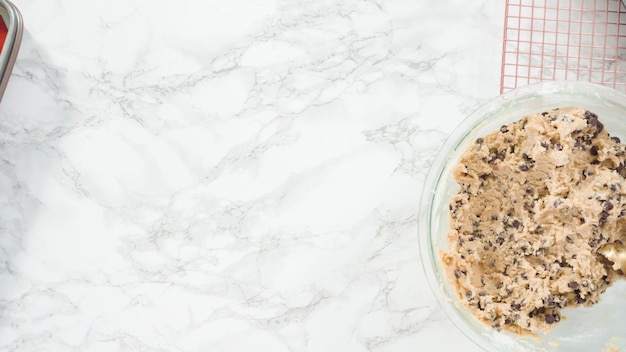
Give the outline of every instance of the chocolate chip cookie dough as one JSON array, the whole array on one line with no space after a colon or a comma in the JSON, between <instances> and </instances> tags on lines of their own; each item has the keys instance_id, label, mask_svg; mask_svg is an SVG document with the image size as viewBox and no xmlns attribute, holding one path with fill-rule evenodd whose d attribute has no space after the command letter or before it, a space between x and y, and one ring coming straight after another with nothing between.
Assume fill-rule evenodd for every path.
<instances>
[{"instance_id":1,"label":"chocolate chip cookie dough","mask_svg":"<svg viewBox=\"0 0 626 352\"><path fill-rule=\"evenodd\" d=\"M449 252L441 254L449 279L456 286L461 301L478 319L498 330L502 329L521 334L548 331L563 318L561 312L563 308L594 304L611 283L623 277L622 273L596 251L607 243L626 241L626 146L617 138L609 135L595 113L579 108L560 108L527 116L477 140L462 156L454 171L454 178L460 185L458 193L452 197L449 206L450 211Z\"/></svg>"}]
</instances>

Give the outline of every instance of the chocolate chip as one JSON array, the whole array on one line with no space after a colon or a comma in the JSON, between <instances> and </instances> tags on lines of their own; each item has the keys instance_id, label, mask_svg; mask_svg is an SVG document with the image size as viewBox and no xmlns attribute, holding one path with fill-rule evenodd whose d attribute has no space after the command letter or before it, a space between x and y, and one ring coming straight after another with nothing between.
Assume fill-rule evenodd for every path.
<instances>
[{"instance_id":1,"label":"chocolate chip","mask_svg":"<svg viewBox=\"0 0 626 352\"><path fill-rule=\"evenodd\" d=\"M472 297L472 292L468 290L468 291L465 292L465 295L468 299Z\"/></svg>"},{"instance_id":2,"label":"chocolate chip","mask_svg":"<svg viewBox=\"0 0 626 352\"><path fill-rule=\"evenodd\" d=\"M572 281L568 283L568 287L572 288L573 289L578 289L579 285L577 282L573 281Z\"/></svg>"},{"instance_id":3,"label":"chocolate chip","mask_svg":"<svg viewBox=\"0 0 626 352\"><path fill-rule=\"evenodd\" d=\"M514 311L520 311L521 307L521 304L513 303L511 305L511 309Z\"/></svg>"},{"instance_id":4,"label":"chocolate chip","mask_svg":"<svg viewBox=\"0 0 626 352\"><path fill-rule=\"evenodd\" d=\"M455 269L454 272L455 278L458 279L462 276L462 274L461 270L457 269Z\"/></svg>"},{"instance_id":5,"label":"chocolate chip","mask_svg":"<svg viewBox=\"0 0 626 352\"><path fill-rule=\"evenodd\" d=\"M515 229L519 229L519 228L521 225L520 221L518 221L517 219L513 221L512 225Z\"/></svg>"},{"instance_id":6,"label":"chocolate chip","mask_svg":"<svg viewBox=\"0 0 626 352\"><path fill-rule=\"evenodd\" d=\"M602 204L602 209L607 212L613 209L614 207L614 205L609 201L603 201Z\"/></svg>"},{"instance_id":7,"label":"chocolate chip","mask_svg":"<svg viewBox=\"0 0 626 352\"><path fill-rule=\"evenodd\" d=\"M594 132L593 137L595 137L602 131L604 126L603 125L598 119L596 115L595 117L591 117L587 120L587 124L592 127L594 127L596 131Z\"/></svg>"},{"instance_id":8,"label":"chocolate chip","mask_svg":"<svg viewBox=\"0 0 626 352\"><path fill-rule=\"evenodd\" d=\"M620 163L617 167L616 170L619 175L626 178L626 169L624 165L624 163Z\"/></svg>"},{"instance_id":9,"label":"chocolate chip","mask_svg":"<svg viewBox=\"0 0 626 352\"><path fill-rule=\"evenodd\" d=\"M566 241L571 244L574 243L574 240L572 236L571 235L567 235L566 237Z\"/></svg>"},{"instance_id":10,"label":"chocolate chip","mask_svg":"<svg viewBox=\"0 0 626 352\"><path fill-rule=\"evenodd\" d=\"M501 150L498 154L498 158L501 162L502 161L506 158L507 151L503 149L504 150Z\"/></svg>"},{"instance_id":11,"label":"chocolate chip","mask_svg":"<svg viewBox=\"0 0 626 352\"><path fill-rule=\"evenodd\" d=\"M549 147L549 143L545 141L543 141L542 143L541 141L541 146L545 149L547 150Z\"/></svg>"},{"instance_id":12,"label":"chocolate chip","mask_svg":"<svg viewBox=\"0 0 626 352\"><path fill-rule=\"evenodd\" d=\"M594 156L598 155L598 147L594 145L590 148L589 153Z\"/></svg>"},{"instance_id":13,"label":"chocolate chip","mask_svg":"<svg viewBox=\"0 0 626 352\"><path fill-rule=\"evenodd\" d=\"M508 132L508 129L506 125L502 125L500 129L500 132L504 133Z\"/></svg>"},{"instance_id":14,"label":"chocolate chip","mask_svg":"<svg viewBox=\"0 0 626 352\"><path fill-rule=\"evenodd\" d=\"M597 130L597 131L594 135L594 136L598 136L596 135L598 134L602 131L603 131L604 126L603 125L600 121L598 121L596 126Z\"/></svg>"},{"instance_id":15,"label":"chocolate chip","mask_svg":"<svg viewBox=\"0 0 626 352\"><path fill-rule=\"evenodd\" d=\"M555 260L554 263L559 265L561 267L571 267L571 265L570 265L566 262L565 261L561 261Z\"/></svg>"},{"instance_id":16,"label":"chocolate chip","mask_svg":"<svg viewBox=\"0 0 626 352\"><path fill-rule=\"evenodd\" d=\"M477 139L476 139L475 143L481 145L485 142L484 141L483 138L479 138Z\"/></svg>"},{"instance_id":17,"label":"chocolate chip","mask_svg":"<svg viewBox=\"0 0 626 352\"><path fill-rule=\"evenodd\" d=\"M586 299L582 297L578 296L576 298L576 303L578 304L582 304L586 303Z\"/></svg>"},{"instance_id":18,"label":"chocolate chip","mask_svg":"<svg viewBox=\"0 0 626 352\"><path fill-rule=\"evenodd\" d=\"M498 216L494 214L495 215L491 215L491 219L492 221L496 221L498 220Z\"/></svg>"},{"instance_id":19,"label":"chocolate chip","mask_svg":"<svg viewBox=\"0 0 626 352\"><path fill-rule=\"evenodd\" d=\"M600 215L600 220L602 221L606 221L608 219L609 215L609 213L607 211L603 210Z\"/></svg>"},{"instance_id":20,"label":"chocolate chip","mask_svg":"<svg viewBox=\"0 0 626 352\"><path fill-rule=\"evenodd\" d=\"M504 242L506 240L502 237L498 237L496 240L496 242L498 245L502 245Z\"/></svg>"},{"instance_id":21,"label":"chocolate chip","mask_svg":"<svg viewBox=\"0 0 626 352\"><path fill-rule=\"evenodd\" d=\"M542 112L541 115L545 117L545 116L549 114L548 112Z\"/></svg>"},{"instance_id":22,"label":"chocolate chip","mask_svg":"<svg viewBox=\"0 0 626 352\"><path fill-rule=\"evenodd\" d=\"M545 308L543 307L539 307L541 308L536 308L531 311L528 315L531 318L538 315L545 313Z\"/></svg>"},{"instance_id":23,"label":"chocolate chip","mask_svg":"<svg viewBox=\"0 0 626 352\"><path fill-rule=\"evenodd\" d=\"M529 169L530 171L530 168L528 164L521 164L519 167L520 170L524 172L528 171Z\"/></svg>"},{"instance_id":24,"label":"chocolate chip","mask_svg":"<svg viewBox=\"0 0 626 352\"><path fill-rule=\"evenodd\" d=\"M550 314L546 314L545 317L545 322L548 324L553 324L556 320L554 315Z\"/></svg>"},{"instance_id":25,"label":"chocolate chip","mask_svg":"<svg viewBox=\"0 0 626 352\"><path fill-rule=\"evenodd\" d=\"M600 164L600 161L596 159L594 159L591 163L592 165L596 165Z\"/></svg>"},{"instance_id":26,"label":"chocolate chip","mask_svg":"<svg viewBox=\"0 0 626 352\"><path fill-rule=\"evenodd\" d=\"M621 143L621 141L619 137L613 136L615 137L611 137L611 140L615 142L616 143Z\"/></svg>"},{"instance_id":27,"label":"chocolate chip","mask_svg":"<svg viewBox=\"0 0 626 352\"><path fill-rule=\"evenodd\" d=\"M596 114L590 111L586 110L584 114L584 118L588 120L588 119L593 118L597 119L599 117Z\"/></svg>"},{"instance_id":28,"label":"chocolate chip","mask_svg":"<svg viewBox=\"0 0 626 352\"><path fill-rule=\"evenodd\" d=\"M586 178L586 177L590 177L594 175L593 171L585 169L585 170L582 171L582 175Z\"/></svg>"}]
</instances>

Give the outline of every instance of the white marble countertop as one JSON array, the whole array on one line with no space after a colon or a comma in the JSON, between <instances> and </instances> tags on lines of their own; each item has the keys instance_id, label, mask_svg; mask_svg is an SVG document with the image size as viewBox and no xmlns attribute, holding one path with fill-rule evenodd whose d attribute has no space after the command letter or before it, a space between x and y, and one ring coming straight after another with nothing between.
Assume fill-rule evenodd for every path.
<instances>
[{"instance_id":1,"label":"white marble countertop","mask_svg":"<svg viewBox=\"0 0 626 352\"><path fill-rule=\"evenodd\" d=\"M284 0L267 1L137 0L14 0L24 17L25 31L21 50L0 110L0 351L344 351L479 351L446 319L426 282L418 250L416 213L425 175L437 148L465 114L499 93L499 85L504 1L417 1L395 0L352 1Z\"/></svg>"}]
</instances>

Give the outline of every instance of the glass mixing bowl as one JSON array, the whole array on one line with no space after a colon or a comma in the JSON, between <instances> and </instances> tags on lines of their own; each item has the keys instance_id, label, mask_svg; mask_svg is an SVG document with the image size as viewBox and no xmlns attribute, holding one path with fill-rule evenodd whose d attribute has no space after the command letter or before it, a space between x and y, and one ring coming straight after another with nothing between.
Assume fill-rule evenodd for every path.
<instances>
[{"instance_id":1,"label":"glass mixing bowl","mask_svg":"<svg viewBox=\"0 0 626 352\"><path fill-rule=\"evenodd\" d=\"M521 337L505 332L498 332L476 320L461 304L453 287L448 283L440 257L440 251L448 251L447 235L449 224L448 201L458 191L458 185L452 177L451 169L456 165L461 154L479 137L497 130L500 126L517 120L525 115L558 107L571 106L581 107L596 113L608 132L626 142L626 96L608 87L582 82L560 81L534 84L516 89L499 96L473 112L456 128L445 142L434 160L426 179L419 207L419 239L421 259L429 284L439 301L445 313L458 328L473 341L487 351L626 351L626 328L623 323L626 319L626 280L618 281L603 294L599 303L591 307L579 307L562 310L565 318L548 334L538 333L539 337Z\"/></svg>"}]
</instances>

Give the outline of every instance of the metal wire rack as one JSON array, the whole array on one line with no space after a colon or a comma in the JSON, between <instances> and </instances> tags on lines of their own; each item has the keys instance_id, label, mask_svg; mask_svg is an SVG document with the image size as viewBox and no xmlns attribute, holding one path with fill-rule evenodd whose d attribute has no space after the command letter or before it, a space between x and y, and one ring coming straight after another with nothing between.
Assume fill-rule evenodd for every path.
<instances>
[{"instance_id":1,"label":"metal wire rack","mask_svg":"<svg viewBox=\"0 0 626 352\"><path fill-rule=\"evenodd\" d=\"M607 85L626 93L626 9L620 0L506 0L500 89L501 93L517 87L545 80L582 80Z\"/></svg>"}]
</instances>

